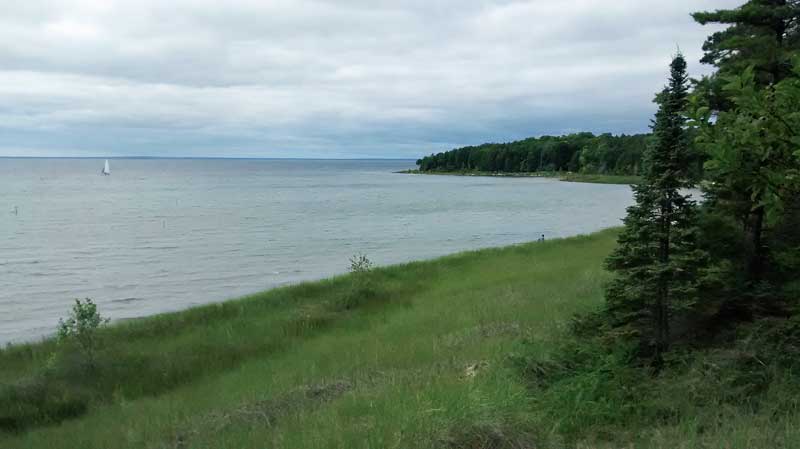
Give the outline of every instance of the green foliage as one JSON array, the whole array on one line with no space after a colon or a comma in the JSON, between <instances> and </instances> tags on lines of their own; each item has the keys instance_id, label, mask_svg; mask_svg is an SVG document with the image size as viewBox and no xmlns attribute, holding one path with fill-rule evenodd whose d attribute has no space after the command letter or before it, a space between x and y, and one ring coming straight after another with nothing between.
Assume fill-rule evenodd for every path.
<instances>
[{"instance_id":1,"label":"green foliage","mask_svg":"<svg viewBox=\"0 0 800 449\"><path fill-rule=\"evenodd\" d=\"M696 143L708 153L709 159L706 165L709 183L705 187L709 200L707 207L716 213L733 217L745 231L745 262L741 265L752 285L749 290L762 289L766 282L779 285L788 281L788 273L798 266L792 255L800 249L800 234L796 225L798 221L798 195L800 191L800 113L797 106L800 102L800 70L796 66L791 75L774 85L759 87L752 65L739 75L726 77L724 90L732 105L730 109L712 115L702 98L697 95L693 100L693 124L700 130Z\"/></svg>"},{"instance_id":2,"label":"green foliage","mask_svg":"<svg viewBox=\"0 0 800 449\"><path fill-rule=\"evenodd\" d=\"M776 430L774 422L795 415L799 410L794 390L799 386L795 373L800 367L800 329L797 319L769 319L758 321L725 334L720 344L707 348L672 351L665 355L664 365L657 374L648 367L631 363L629 347L608 345L597 333L565 334L545 355L538 352L518 353L509 359L529 385L538 419L551 424L550 444L560 441L566 447L586 447L575 443L582 441L594 441L587 447L628 447L626 440L634 447L727 447L754 448L791 447L800 440L789 441ZM763 419L761 431L744 440L734 434L729 423L752 427ZM595 330L601 324L589 323Z\"/></svg>"},{"instance_id":3,"label":"green foliage","mask_svg":"<svg viewBox=\"0 0 800 449\"><path fill-rule=\"evenodd\" d=\"M712 117L708 108L701 105L699 99L695 98L694 123L701 131L697 141L711 158L706 164L710 184L708 190L720 204L729 208L733 214L743 221L755 209L763 207L769 224L779 220L788 201L792 200L800 184L800 111L797 106L800 102L800 69L795 69L794 76L786 79L773 86L759 89L755 81L754 69L750 67L740 75L726 78L725 90L735 106Z\"/></svg>"},{"instance_id":4,"label":"green foliage","mask_svg":"<svg viewBox=\"0 0 800 449\"><path fill-rule=\"evenodd\" d=\"M709 36L703 46L705 53L702 62L715 66L719 70L710 76L705 76L697 83L696 93L704 98L710 108L715 111L730 109L734 106L724 88L729 76L738 76L749 67L753 68L755 82L761 88L778 82L791 74L791 59L800 47L800 29L797 25L800 20L800 4L795 0L750 0L738 8L708 12L699 12L692 14L696 21L702 24L724 24L728 27Z\"/></svg>"},{"instance_id":5,"label":"green foliage","mask_svg":"<svg viewBox=\"0 0 800 449\"><path fill-rule=\"evenodd\" d=\"M465 147L427 156L416 162L421 172L483 172L522 173L564 171L592 174L625 175L640 175L642 155L647 144L650 139L650 135L626 135L614 136L608 133L596 136L591 133L578 133L559 137L547 136L500 144L494 143Z\"/></svg>"},{"instance_id":6,"label":"green foliage","mask_svg":"<svg viewBox=\"0 0 800 449\"><path fill-rule=\"evenodd\" d=\"M701 61L719 67L719 72L714 77L725 77L742 73L749 67L753 67L754 77L760 87L778 82L791 74L791 60L793 52L800 49L800 28L797 23L800 19L800 4L795 0L749 0L740 7L733 9L694 13L693 17L699 24L726 24L728 27L709 36L703 46L705 54Z\"/></svg>"},{"instance_id":7,"label":"green foliage","mask_svg":"<svg viewBox=\"0 0 800 449\"><path fill-rule=\"evenodd\" d=\"M509 358L533 391L534 405L545 421L554 423L553 432L566 438L573 443L582 436L601 433L606 438L612 438L614 433L623 429L634 420L640 420L649 410L649 404L643 400L646 396L644 381L650 376L649 372L630 363L630 349L623 345L617 346L611 351L608 346L593 340L576 339L566 334L556 350L544 356L516 354Z\"/></svg>"},{"instance_id":8,"label":"green foliage","mask_svg":"<svg viewBox=\"0 0 800 449\"><path fill-rule=\"evenodd\" d=\"M783 242L774 238L777 233L793 242L785 224L795 212L786 210L787 199L796 196L798 159L794 154L797 149L797 64L793 62L800 51L800 4L795 0L750 0L737 9L695 13L694 17L700 23L728 24L728 28L711 35L704 45L705 55L703 61L717 67L717 73L698 82L693 101L693 125L699 129L697 143L709 157L707 167L710 182L705 186L709 200L706 206L716 213L735 217L743 226L746 244L743 268L749 284L744 294L752 297L775 296L774 273L786 270L773 264L783 256L776 256L775 251L787 255Z\"/></svg>"},{"instance_id":9,"label":"green foliage","mask_svg":"<svg viewBox=\"0 0 800 449\"><path fill-rule=\"evenodd\" d=\"M637 203L630 208L617 248L606 262L616 276L607 287L604 313L576 320L571 337L551 353L516 358L514 362L534 390L540 412L570 444L583 439L616 441L631 428L656 428L651 438L638 436L641 446L674 447L676 435L688 447L795 447L800 435L748 432L744 436L728 423L755 421L766 415L794 424L799 404L790 396L797 386L799 335L796 311L800 288L795 276L800 264L800 137L800 74L790 62L799 45L800 4L795 1L752 0L739 9L694 15L702 23L727 23L733 26L708 38L704 61L718 66L718 73L699 82L690 102L691 122L683 117L687 102L685 63L679 58L673 61L670 85L656 98L660 106L654 125L655 145L646 152L644 181L634 188ZM680 193L692 179L690 136L706 156L706 201L701 209ZM656 357L656 365L634 363L643 354ZM749 324L736 315L745 302ZM777 295L785 300L778 309L769 301Z\"/></svg>"},{"instance_id":10,"label":"green foliage","mask_svg":"<svg viewBox=\"0 0 800 449\"><path fill-rule=\"evenodd\" d=\"M103 326L105 321L87 301L80 301L80 314L75 309L63 328L69 330L66 342L78 351L55 351L64 348L62 339L40 345L29 345L0 352L0 431L22 431L76 417L110 402L163 394L206 377L230 370L247 360L283 351L296 339L315 334L341 318L339 299L352 291L350 279L302 285L279 289L260 295L260 301L253 298L206 306L174 314L161 315L114 326ZM76 336L91 334L92 362L87 373L87 358ZM3 382L3 370L14 370L16 375L6 386ZM13 368L24 361L25 370ZM101 352L96 345L101 339L104 344ZM78 328L92 330L78 333ZM22 397L25 407L20 408Z\"/></svg>"},{"instance_id":11,"label":"green foliage","mask_svg":"<svg viewBox=\"0 0 800 449\"><path fill-rule=\"evenodd\" d=\"M610 175L588 174L579 174L571 173L559 177L559 179L563 181L602 184L617 184L632 185L639 184L642 180L641 176Z\"/></svg>"},{"instance_id":12,"label":"green foliage","mask_svg":"<svg viewBox=\"0 0 800 449\"><path fill-rule=\"evenodd\" d=\"M696 14L698 21L735 24L709 39L706 60L720 66L719 74L700 82L693 106L698 141L709 156L708 200L700 211L681 192L698 174L682 112L686 101L685 64L674 60L670 85L658 98L659 108L651 137L628 136L629 149L620 152L622 137L578 135L469 147L420 159L420 170L529 172L545 170L644 174L608 267L616 273L607 290L608 306L598 312L607 275L599 263L612 249L615 233L474 252L426 262L374 269L365 255L351 258L351 275L275 290L240 300L105 327L93 303L77 301L71 317L60 324L60 335L81 350L54 355L54 340L0 350L0 431L2 447L409 447L603 447L756 449L800 447L800 381L800 322L791 306L779 318L754 315L749 323L717 328L700 335L706 315L726 316L722 305L749 287L749 301L775 295L774 283L787 299L800 296L800 198L798 194L798 73L784 70L798 37L797 1L753 0L736 10ZM762 282L756 283L741 274L748 265L741 254L766 248ZM753 231L759 216L764 219L765 241L756 244ZM644 354L658 358L656 370L636 356ZM567 317L582 312L566 333ZM86 376L85 359L91 360L92 376ZM96 351L101 336L108 350Z\"/></svg>"},{"instance_id":13,"label":"green foliage","mask_svg":"<svg viewBox=\"0 0 800 449\"><path fill-rule=\"evenodd\" d=\"M95 359L98 343L98 332L101 326L108 323L109 319L102 317L97 310L96 304L91 299L87 298L84 300L76 299L70 315L66 320L60 318L58 326L57 336L60 342L71 344L76 344L83 353L86 358L89 367L94 367Z\"/></svg>"},{"instance_id":14,"label":"green foliage","mask_svg":"<svg viewBox=\"0 0 800 449\"><path fill-rule=\"evenodd\" d=\"M83 391L73 388L69 388L65 385L44 377L40 377L19 385L11 386L0 385L0 432L21 432L29 428L39 425L57 423L65 419L73 418L83 415L87 410L89 401Z\"/></svg>"},{"instance_id":15,"label":"green foliage","mask_svg":"<svg viewBox=\"0 0 800 449\"><path fill-rule=\"evenodd\" d=\"M694 124L702 130L697 140L711 158L706 164L711 183L708 190L720 201L729 201L732 212L739 217L746 217L754 209L761 207L765 209L768 220L774 223L780 216L789 197L798 186L798 157L796 153L800 147L800 113L797 107L800 102L800 78L797 73L774 86L758 89L755 83L753 67L746 69L741 75L728 77L725 90L733 101L734 109L720 113L712 119L708 109L696 102L694 112Z\"/></svg>"},{"instance_id":16,"label":"green foliage","mask_svg":"<svg viewBox=\"0 0 800 449\"><path fill-rule=\"evenodd\" d=\"M377 291L374 283L370 275L373 269L374 263L363 254L356 254L349 259L350 263L349 267L351 283L350 289L344 295L341 302L341 307L345 309L353 309L371 300L377 296Z\"/></svg>"},{"instance_id":17,"label":"green foliage","mask_svg":"<svg viewBox=\"0 0 800 449\"><path fill-rule=\"evenodd\" d=\"M352 273L361 274L366 273L372 270L374 263L363 254L356 254L349 259L350 263L349 271Z\"/></svg>"},{"instance_id":18,"label":"green foliage","mask_svg":"<svg viewBox=\"0 0 800 449\"><path fill-rule=\"evenodd\" d=\"M369 273L385 300L345 311L337 303L351 285L350 275L273 290L243 299L112 325L101 330L106 349L98 353L96 374L89 379L76 358L60 357L51 369L46 369L56 343L49 341L0 350L0 422L17 424L15 433L0 432L2 448L79 448L278 447L282 448L379 447L646 448L773 449L798 447L800 415L796 391L800 341L796 320L759 321L719 337L720 345L694 352L671 350L659 375L630 362L631 348L598 341L598 315L586 313L600 308L606 274L600 266L618 237L615 230L589 236L466 253L435 260L374 269ZM568 325L568 319L578 312L583 318ZM22 412L36 403L41 410Z\"/></svg>"},{"instance_id":19,"label":"green foliage","mask_svg":"<svg viewBox=\"0 0 800 449\"><path fill-rule=\"evenodd\" d=\"M686 61L679 55L672 61L669 85L656 97L659 107L653 127L655 142L645 155L645 172L643 182L634 187L635 201L624 220L625 228L619 238L619 244L607 261L607 266L616 275L606 290L607 312L610 326L616 333L639 341L637 352L644 357L652 357L657 364L662 363L662 355L668 348L673 338L675 321L682 321L695 310L699 301L700 272L705 255L697 246L696 205L689 197L679 191L691 185L689 149L683 113L687 100Z\"/></svg>"},{"instance_id":20,"label":"green foliage","mask_svg":"<svg viewBox=\"0 0 800 449\"><path fill-rule=\"evenodd\" d=\"M600 262L614 244L615 229L594 235L471 252L428 261L372 269L368 274L381 299L344 311L338 302L352 287L351 275L276 289L241 299L110 325L101 329L105 350L98 352L94 376L86 376L79 363L80 352L59 359L52 370L45 369L56 342L48 341L0 350L0 383L17 392L31 382L50 381L45 402L53 406L68 394L86 404L81 415L30 423L17 435L0 434L2 448L215 447L409 447L434 448L474 441L531 441L530 401L516 374L502 363L511 345L523 334L543 343L555 332L562 318L598 306L605 275ZM318 401L307 398L283 412L272 408L299 391L319 391L312 386L350 384L352 388L330 400ZM18 402L0 400L12 418ZM468 377L467 368L478 367Z\"/></svg>"}]
</instances>

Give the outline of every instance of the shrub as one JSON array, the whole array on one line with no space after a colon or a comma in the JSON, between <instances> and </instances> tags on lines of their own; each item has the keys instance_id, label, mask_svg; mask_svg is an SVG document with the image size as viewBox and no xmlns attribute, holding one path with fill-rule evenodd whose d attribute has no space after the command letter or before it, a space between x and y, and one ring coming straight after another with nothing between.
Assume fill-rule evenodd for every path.
<instances>
[{"instance_id":1,"label":"shrub","mask_svg":"<svg viewBox=\"0 0 800 449\"><path fill-rule=\"evenodd\" d=\"M350 272L358 274L361 273L366 273L372 270L374 263L363 254L356 254L349 259L350 263Z\"/></svg>"},{"instance_id":2,"label":"shrub","mask_svg":"<svg viewBox=\"0 0 800 449\"><path fill-rule=\"evenodd\" d=\"M109 319L101 316L97 310L97 307L90 298L84 300L76 299L70 315L66 320L60 318L57 335L59 342L70 342L77 345L85 357L89 367L94 367L96 352L98 348L98 330L104 325L108 323Z\"/></svg>"},{"instance_id":3,"label":"shrub","mask_svg":"<svg viewBox=\"0 0 800 449\"><path fill-rule=\"evenodd\" d=\"M351 283L349 290L346 292L341 305L345 309L351 309L356 307L365 301L375 297L375 290L370 276L374 263L365 254L356 254L349 259L350 263Z\"/></svg>"},{"instance_id":4,"label":"shrub","mask_svg":"<svg viewBox=\"0 0 800 449\"><path fill-rule=\"evenodd\" d=\"M82 415L88 408L89 399L82 391L69 387L44 377L39 377L32 380L25 381L18 385L0 386L0 431L13 432L20 432L34 426L57 422Z\"/></svg>"}]
</instances>

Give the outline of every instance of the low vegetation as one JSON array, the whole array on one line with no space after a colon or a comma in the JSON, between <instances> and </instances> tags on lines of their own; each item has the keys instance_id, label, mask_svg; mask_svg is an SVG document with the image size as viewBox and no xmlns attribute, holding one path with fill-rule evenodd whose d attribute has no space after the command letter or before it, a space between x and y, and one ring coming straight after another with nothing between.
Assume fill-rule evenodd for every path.
<instances>
[{"instance_id":1,"label":"low vegetation","mask_svg":"<svg viewBox=\"0 0 800 449\"><path fill-rule=\"evenodd\" d=\"M594 174L572 173L567 173L559 176L560 181L575 182L579 182L601 184L614 184L635 185L640 183L642 179L641 176L627 175L614 175Z\"/></svg>"},{"instance_id":2,"label":"low vegetation","mask_svg":"<svg viewBox=\"0 0 800 449\"><path fill-rule=\"evenodd\" d=\"M76 299L69 317L65 320L60 320L58 325L57 336L59 343L77 346L80 350L85 358L87 369L92 370L94 367L95 355L98 349L99 343L98 332L102 326L108 323L109 319L102 317L97 310L97 306L90 298L84 300Z\"/></svg>"},{"instance_id":3,"label":"low vegetation","mask_svg":"<svg viewBox=\"0 0 800 449\"><path fill-rule=\"evenodd\" d=\"M439 447L466 439L500 435L524 438L531 426L518 427L529 412L525 384L506 360L524 337L555 341L565 318L577 312L591 310L598 304L605 275L599 262L613 245L614 231L594 236L473 252L431 261L357 272L332 279L282 288L238 300L113 325L97 331L104 343L95 355L96 373L86 377L78 347L59 345L54 341L12 347L0 352L0 418L2 447L263 447L264 441L275 447ZM370 299L352 303L342 301L368 282Z\"/></svg>"},{"instance_id":4,"label":"low vegetation","mask_svg":"<svg viewBox=\"0 0 800 449\"><path fill-rule=\"evenodd\" d=\"M376 268L331 279L273 290L233 301L113 325L97 330L103 342L97 352L95 373L87 377L78 347L58 345L55 339L0 351L0 446L7 448L200 448L455 447L538 448L543 447L672 448L676 447L743 448L797 447L800 443L800 411L794 394L800 349L800 322L790 318L754 324L719 338L727 343L695 352L672 353L659 375L626 359L625 351L608 351L602 344L586 344L592 337L591 316L603 306L603 287L610 277L601 264L616 244L617 229L593 235L465 253L431 261ZM370 297L347 308L341 299L352 294L357 274L370 284Z\"/></svg>"},{"instance_id":5,"label":"low vegetation","mask_svg":"<svg viewBox=\"0 0 800 449\"><path fill-rule=\"evenodd\" d=\"M586 174L585 173L557 172L501 172L461 171L446 171L430 170L426 171L416 170L405 170L398 173L409 174L418 174L439 175L493 177L509 177L518 178L522 177L531 178L556 178L561 181L572 182L578 182L602 184L615 184L634 185L641 182L641 177L633 175Z\"/></svg>"}]
</instances>

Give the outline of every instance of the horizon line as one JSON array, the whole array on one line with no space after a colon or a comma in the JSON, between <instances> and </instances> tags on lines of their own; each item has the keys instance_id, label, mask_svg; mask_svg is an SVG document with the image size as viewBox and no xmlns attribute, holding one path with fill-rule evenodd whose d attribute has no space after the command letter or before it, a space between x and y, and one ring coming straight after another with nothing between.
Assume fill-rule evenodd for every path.
<instances>
[{"instance_id":1,"label":"horizon line","mask_svg":"<svg viewBox=\"0 0 800 449\"><path fill-rule=\"evenodd\" d=\"M147 159L199 159L222 160L383 160L412 161L416 158L393 157L395 158L371 157L330 158L320 157L239 157L217 156L0 156L0 159L110 159L138 159L142 160Z\"/></svg>"}]
</instances>

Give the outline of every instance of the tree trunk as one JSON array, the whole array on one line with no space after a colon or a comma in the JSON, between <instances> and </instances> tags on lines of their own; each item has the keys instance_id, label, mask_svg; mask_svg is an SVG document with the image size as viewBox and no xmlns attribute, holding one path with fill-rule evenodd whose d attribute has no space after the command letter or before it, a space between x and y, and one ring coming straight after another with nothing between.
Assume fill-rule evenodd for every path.
<instances>
[{"instance_id":1,"label":"tree trunk","mask_svg":"<svg viewBox=\"0 0 800 449\"><path fill-rule=\"evenodd\" d=\"M751 246L751 251L747 266L748 276L751 281L761 281L764 270L763 228L765 211L763 206L759 206L751 212L749 227L749 243Z\"/></svg>"},{"instance_id":2,"label":"tree trunk","mask_svg":"<svg viewBox=\"0 0 800 449\"><path fill-rule=\"evenodd\" d=\"M659 283L657 305L657 314L656 323L657 327L656 356L657 367L661 364L662 358L662 353L668 349L669 343L669 280L665 275L663 270L669 262L670 258L671 232L672 206L672 200L668 197L663 197L661 205L661 235L659 239L659 260L661 265L662 271L659 276Z\"/></svg>"}]
</instances>

